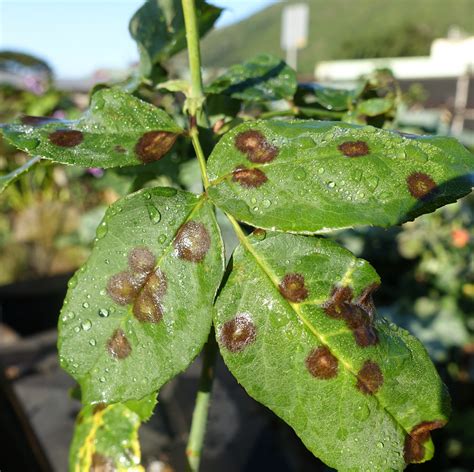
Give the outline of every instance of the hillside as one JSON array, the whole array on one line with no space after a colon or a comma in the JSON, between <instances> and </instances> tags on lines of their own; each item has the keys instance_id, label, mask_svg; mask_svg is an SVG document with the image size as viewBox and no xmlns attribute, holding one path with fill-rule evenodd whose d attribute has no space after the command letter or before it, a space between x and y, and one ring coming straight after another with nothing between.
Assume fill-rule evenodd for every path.
<instances>
[{"instance_id":1,"label":"hillside","mask_svg":"<svg viewBox=\"0 0 474 472\"><path fill-rule=\"evenodd\" d=\"M307 0L310 10L309 46L299 52L299 73L312 73L315 63L322 60L396 56L427 55L432 39L445 36L450 26L455 25L470 33L474 33L474 0ZM280 48L281 11L290 2L286 1L273 5L251 17L228 27L212 31L203 41L203 61L205 66L221 67L237 63L257 53L266 52L284 57L284 53Z\"/></svg>"}]
</instances>

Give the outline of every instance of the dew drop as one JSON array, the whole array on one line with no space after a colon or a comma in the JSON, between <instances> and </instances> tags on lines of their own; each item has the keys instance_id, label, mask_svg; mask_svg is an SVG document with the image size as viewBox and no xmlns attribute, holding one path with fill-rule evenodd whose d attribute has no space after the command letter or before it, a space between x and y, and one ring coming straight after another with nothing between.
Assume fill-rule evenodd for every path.
<instances>
[{"instance_id":1,"label":"dew drop","mask_svg":"<svg viewBox=\"0 0 474 472\"><path fill-rule=\"evenodd\" d=\"M105 296L106 295L106 291L105 289L101 289L99 293L101 296Z\"/></svg>"},{"instance_id":2,"label":"dew drop","mask_svg":"<svg viewBox=\"0 0 474 472\"><path fill-rule=\"evenodd\" d=\"M332 188L334 188L336 185L334 181L329 181L326 183L327 187Z\"/></svg>"},{"instance_id":3,"label":"dew drop","mask_svg":"<svg viewBox=\"0 0 474 472\"><path fill-rule=\"evenodd\" d=\"M150 200L151 199L151 195L150 192L146 191L143 195L146 200Z\"/></svg>"},{"instance_id":4,"label":"dew drop","mask_svg":"<svg viewBox=\"0 0 474 472\"><path fill-rule=\"evenodd\" d=\"M384 443L379 441L378 443L377 441L377 447L381 449L385 448L384 447Z\"/></svg>"},{"instance_id":5,"label":"dew drop","mask_svg":"<svg viewBox=\"0 0 474 472\"><path fill-rule=\"evenodd\" d=\"M79 333L80 331L80 327L76 326L74 329L75 334L76 333Z\"/></svg>"},{"instance_id":6,"label":"dew drop","mask_svg":"<svg viewBox=\"0 0 474 472\"><path fill-rule=\"evenodd\" d=\"M305 179L307 175L305 169L301 167L300 167L295 170L294 175L295 179L300 181Z\"/></svg>"},{"instance_id":7,"label":"dew drop","mask_svg":"<svg viewBox=\"0 0 474 472\"><path fill-rule=\"evenodd\" d=\"M96 233L96 237L99 239L103 238L107 233L108 231L108 227L106 222L104 220L97 228Z\"/></svg>"},{"instance_id":8,"label":"dew drop","mask_svg":"<svg viewBox=\"0 0 474 472\"><path fill-rule=\"evenodd\" d=\"M370 411L367 405L363 405L358 407L354 414L355 418L359 420L359 421L363 421L367 420L370 415Z\"/></svg>"},{"instance_id":9,"label":"dew drop","mask_svg":"<svg viewBox=\"0 0 474 472\"><path fill-rule=\"evenodd\" d=\"M68 281L68 287L72 289L74 289L76 287L77 283L77 278L78 277L74 276Z\"/></svg>"},{"instance_id":10,"label":"dew drop","mask_svg":"<svg viewBox=\"0 0 474 472\"><path fill-rule=\"evenodd\" d=\"M254 197L251 198L251 203L254 204L258 203L257 202L257 199Z\"/></svg>"},{"instance_id":11,"label":"dew drop","mask_svg":"<svg viewBox=\"0 0 474 472\"><path fill-rule=\"evenodd\" d=\"M264 199L262 202L262 206L265 208L269 208L271 205L271 201L267 199Z\"/></svg>"},{"instance_id":12,"label":"dew drop","mask_svg":"<svg viewBox=\"0 0 474 472\"><path fill-rule=\"evenodd\" d=\"M74 319L75 315L75 313L71 311L71 312L68 313L67 316L70 320Z\"/></svg>"},{"instance_id":13,"label":"dew drop","mask_svg":"<svg viewBox=\"0 0 474 472\"><path fill-rule=\"evenodd\" d=\"M109 311L107 309L103 308L102 308L98 310L98 314L99 316L104 318L109 316Z\"/></svg>"},{"instance_id":14,"label":"dew drop","mask_svg":"<svg viewBox=\"0 0 474 472\"><path fill-rule=\"evenodd\" d=\"M158 224L161 220L161 214L159 210L153 205L148 203L147 208L147 209L150 220L153 224Z\"/></svg>"},{"instance_id":15,"label":"dew drop","mask_svg":"<svg viewBox=\"0 0 474 472\"><path fill-rule=\"evenodd\" d=\"M82 304L83 308L88 309L89 307L89 303L87 302L85 302Z\"/></svg>"},{"instance_id":16,"label":"dew drop","mask_svg":"<svg viewBox=\"0 0 474 472\"><path fill-rule=\"evenodd\" d=\"M163 234L159 236L158 241L161 244L165 243L166 239L167 239L166 235Z\"/></svg>"},{"instance_id":17,"label":"dew drop","mask_svg":"<svg viewBox=\"0 0 474 472\"><path fill-rule=\"evenodd\" d=\"M92 322L89 320L84 320L81 325L83 330L85 331L89 331L90 330L92 326Z\"/></svg>"},{"instance_id":18,"label":"dew drop","mask_svg":"<svg viewBox=\"0 0 474 472\"><path fill-rule=\"evenodd\" d=\"M95 346L96 344L96 340L94 339L90 339L89 343L91 346Z\"/></svg>"},{"instance_id":19,"label":"dew drop","mask_svg":"<svg viewBox=\"0 0 474 472\"><path fill-rule=\"evenodd\" d=\"M99 380L101 383L105 383L106 380L105 377L100 377Z\"/></svg>"}]
</instances>

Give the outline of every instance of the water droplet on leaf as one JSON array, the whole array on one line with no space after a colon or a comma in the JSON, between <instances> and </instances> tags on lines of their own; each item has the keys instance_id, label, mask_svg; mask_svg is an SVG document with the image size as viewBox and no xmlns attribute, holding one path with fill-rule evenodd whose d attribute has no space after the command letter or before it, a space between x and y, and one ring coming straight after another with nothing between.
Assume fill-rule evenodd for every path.
<instances>
[{"instance_id":1,"label":"water droplet on leaf","mask_svg":"<svg viewBox=\"0 0 474 472\"><path fill-rule=\"evenodd\" d=\"M150 219L153 224L158 224L161 220L161 214L159 210L153 205L148 203L147 208L148 214Z\"/></svg>"}]
</instances>

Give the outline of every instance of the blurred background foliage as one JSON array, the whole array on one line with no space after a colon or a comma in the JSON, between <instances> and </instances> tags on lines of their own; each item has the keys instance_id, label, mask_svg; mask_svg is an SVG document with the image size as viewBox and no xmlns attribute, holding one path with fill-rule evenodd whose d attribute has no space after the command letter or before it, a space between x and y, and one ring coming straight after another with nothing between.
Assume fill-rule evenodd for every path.
<instances>
[{"instance_id":1,"label":"blurred background foliage","mask_svg":"<svg viewBox=\"0 0 474 472\"><path fill-rule=\"evenodd\" d=\"M454 413L449 425L434 436L439 451L432 462L411 468L426 470L471 470L474 459L474 299L474 196L468 197L399 227L386 230L369 228L339 232L334 237L357 255L371 261L381 276L383 283L376 297L379 313L411 331L422 340L439 369L453 396ZM188 142L178 140L171 153L162 161L149 165L118 169L80 169L44 162L23 175L0 194L0 285L74 271L87 258L98 225L107 206L123 195L144 186L166 185L198 192L200 188L198 165ZM363 79L355 90L345 91L323 88L313 84L299 84L293 104L296 116L348 121L411 132L427 132L421 129L407 128L397 121L396 109L401 102L408 107L421 104L427 98L423 88L415 85L403 96L389 71L383 70ZM0 55L0 69L18 75L18 82L0 83L0 122L11 122L23 114L74 119L88 107L89 95L77 92L65 92L55 89L51 70L39 60L23 55L16 56ZM278 116L282 103L254 103L233 97L224 90L210 97L208 105L214 133L205 137L210 144L228 129L241 121L259 116ZM136 95L164 108L181 124L185 123L181 110L184 97L180 92L163 95L151 84L144 83L134 91ZM0 178L27 162L27 156L1 140L0 145ZM229 228L223 226L228 251L234 244Z\"/></svg>"}]
</instances>

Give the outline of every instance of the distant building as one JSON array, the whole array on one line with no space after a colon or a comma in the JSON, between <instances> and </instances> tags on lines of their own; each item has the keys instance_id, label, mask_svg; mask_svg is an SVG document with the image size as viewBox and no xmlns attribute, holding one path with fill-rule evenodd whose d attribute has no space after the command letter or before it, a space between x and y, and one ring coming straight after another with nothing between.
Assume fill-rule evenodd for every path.
<instances>
[{"instance_id":1,"label":"distant building","mask_svg":"<svg viewBox=\"0 0 474 472\"><path fill-rule=\"evenodd\" d=\"M463 132L465 121L474 121L474 86L469 90L474 74L474 37L463 37L458 33L451 33L450 37L433 40L429 57L406 57L327 61L318 63L315 68L316 81L323 82L339 83L345 85L377 69L388 68L400 82L404 90L414 82L422 84L429 94L427 108L445 108L451 111L452 115L451 130L452 134L459 135ZM474 123L470 123L468 127L472 128Z\"/></svg>"}]
</instances>

